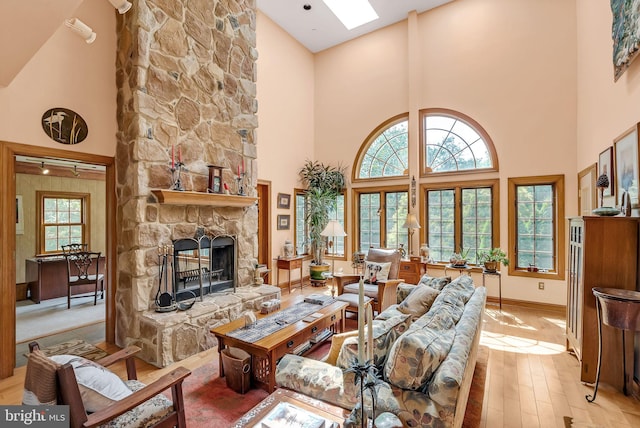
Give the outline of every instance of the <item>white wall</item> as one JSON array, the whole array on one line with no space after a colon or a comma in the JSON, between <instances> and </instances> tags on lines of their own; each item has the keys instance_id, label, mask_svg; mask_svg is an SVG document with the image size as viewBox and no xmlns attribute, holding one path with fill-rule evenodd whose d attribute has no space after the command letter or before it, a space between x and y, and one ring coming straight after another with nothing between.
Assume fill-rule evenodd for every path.
<instances>
[{"instance_id":1,"label":"white wall","mask_svg":"<svg viewBox=\"0 0 640 428\"><path fill-rule=\"evenodd\" d=\"M315 158L330 163L346 162L352 164L362 143L369 133L384 120L413 108L437 107L457 110L478 121L490 135L496 145L500 168L500 245L507 250L508 239L507 177L550 174L565 174L566 213L576 212L576 36L575 1L485 0L458 0L420 15L414 21L408 20L316 54L315 123ZM538 278L509 277L503 274L503 298L564 305L566 300L566 281L545 281L545 291L538 290ZM497 284L489 284L489 295L498 296ZM411 166L410 174L416 173L417 166ZM420 182L429 182L435 179L425 178Z\"/></svg>"},{"instance_id":2,"label":"white wall","mask_svg":"<svg viewBox=\"0 0 640 428\"><path fill-rule=\"evenodd\" d=\"M97 40L92 44L87 44L60 22L59 28L6 88L0 88L0 140L32 145L110 156L114 156L116 141L115 136L117 128L116 116L115 54L116 50L115 11L108 1L84 1L74 15L92 27L97 34ZM41 125L42 115L52 107L64 107L73 110L85 119L89 130L87 139L76 146L62 145L50 139L44 132Z\"/></svg>"},{"instance_id":3,"label":"white wall","mask_svg":"<svg viewBox=\"0 0 640 428\"><path fill-rule=\"evenodd\" d=\"M259 53L257 64L257 91L259 127L257 131L258 166L258 178L270 181L272 193L271 203L272 257L281 256L284 240L294 240L294 230L277 230L276 225L277 214L289 214L294 222L294 188L300 188L297 173L307 159L313 159L314 123L314 85L315 79L313 55L285 32L265 15L259 12L257 16L257 49ZM277 208L277 193L291 194L291 208L287 210ZM299 278L299 272L292 273L293 280ZM283 270L281 279L285 280L287 275Z\"/></svg>"}]
</instances>

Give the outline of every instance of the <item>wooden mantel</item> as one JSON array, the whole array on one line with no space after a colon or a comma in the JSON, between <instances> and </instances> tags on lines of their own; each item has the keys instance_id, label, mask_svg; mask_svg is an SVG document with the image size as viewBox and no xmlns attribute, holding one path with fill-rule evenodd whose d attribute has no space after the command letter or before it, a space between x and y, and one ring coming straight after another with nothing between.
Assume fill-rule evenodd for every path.
<instances>
[{"instance_id":1,"label":"wooden mantel","mask_svg":"<svg viewBox=\"0 0 640 428\"><path fill-rule=\"evenodd\" d=\"M256 203L258 198L254 197L233 195L186 191L160 190L152 190L159 203L163 204L180 205L202 205L218 207L248 207Z\"/></svg>"}]
</instances>

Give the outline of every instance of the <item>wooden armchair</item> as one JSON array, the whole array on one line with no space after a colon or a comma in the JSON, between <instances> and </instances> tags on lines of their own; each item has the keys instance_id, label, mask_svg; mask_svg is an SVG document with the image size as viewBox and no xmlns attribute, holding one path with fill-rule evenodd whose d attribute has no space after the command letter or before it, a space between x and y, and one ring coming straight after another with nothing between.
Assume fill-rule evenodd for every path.
<instances>
[{"instance_id":1,"label":"wooden armchair","mask_svg":"<svg viewBox=\"0 0 640 428\"><path fill-rule=\"evenodd\" d=\"M403 281L398 279L399 273L401 256L400 252L395 249L384 249L370 248L365 260L365 272L367 262L372 262L381 263L390 262L391 264L387 280L378 280L376 284L364 284L364 291L365 295L373 300L372 304L373 310L379 313L392 304L396 303L396 291L398 284ZM338 300L340 295L347 294L353 294L357 295L359 292L359 283L360 275L356 274L335 274L338 293ZM356 310L357 308L350 305L347 310ZM350 299L351 303L355 299Z\"/></svg>"},{"instance_id":2,"label":"wooden armchair","mask_svg":"<svg viewBox=\"0 0 640 428\"><path fill-rule=\"evenodd\" d=\"M95 427L107 424L119 427L186 427L182 385L184 379L192 373L184 367L179 367L148 385L143 384L137 381L136 369L134 355L141 350L134 345L94 362L103 368L124 360L129 380L123 383L133 392L125 398L108 405L92 413L87 412L79 384L73 367L71 363L59 365L55 369L57 381L56 389L57 403L70 406L70 428ZM172 400L168 400L165 396L159 393L171 388ZM30 342L29 348L32 353L40 348L36 342ZM30 370L27 366L27 375Z\"/></svg>"}]
</instances>

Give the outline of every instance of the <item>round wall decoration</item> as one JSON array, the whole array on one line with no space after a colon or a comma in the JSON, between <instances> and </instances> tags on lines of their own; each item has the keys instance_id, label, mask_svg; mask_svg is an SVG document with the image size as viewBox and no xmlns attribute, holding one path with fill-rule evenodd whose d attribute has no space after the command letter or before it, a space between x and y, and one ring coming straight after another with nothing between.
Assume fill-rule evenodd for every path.
<instances>
[{"instance_id":1,"label":"round wall decoration","mask_svg":"<svg viewBox=\"0 0 640 428\"><path fill-rule=\"evenodd\" d=\"M62 144L77 144L85 140L88 134L88 127L85 121L80 115L69 109L63 108L52 108L45 112L42 117L42 126L45 133L53 140Z\"/></svg>"}]
</instances>

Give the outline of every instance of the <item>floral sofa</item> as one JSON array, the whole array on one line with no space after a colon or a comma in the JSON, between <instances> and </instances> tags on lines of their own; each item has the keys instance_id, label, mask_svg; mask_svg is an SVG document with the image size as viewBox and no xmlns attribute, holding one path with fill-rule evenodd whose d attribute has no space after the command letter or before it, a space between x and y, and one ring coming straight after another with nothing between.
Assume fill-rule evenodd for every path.
<instances>
[{"instance_id":1,"label":"floral sofa","mask_svg":"<svg viewBox=\"0 0 640 428\"><path fill-rule=\"evenodd\" d=\"M432 278L424 275L418 285L401 284L397 291L397 302L379 314L373 322L373 364L377 367L379 380L376 385L376 416L384 412L391 412L399 417L405 427L458 427L462 425L476 360L487 290L483 287L474 287L471 277L464 275L452 281L448 278ZM335 365L294 355L287 355L281 359L276 368L276 381L278 385L348 409L353 409L359 402L359 386L355 385L353 374L346 370L357 355L357 337L349 337L342 343ZM366 393L365 408L371 407ZM422 314L419 309L421 305L424 309Z\"/></svg>"}]
</instances>

